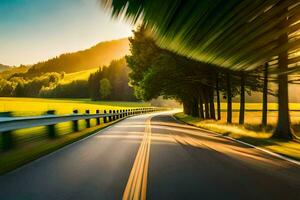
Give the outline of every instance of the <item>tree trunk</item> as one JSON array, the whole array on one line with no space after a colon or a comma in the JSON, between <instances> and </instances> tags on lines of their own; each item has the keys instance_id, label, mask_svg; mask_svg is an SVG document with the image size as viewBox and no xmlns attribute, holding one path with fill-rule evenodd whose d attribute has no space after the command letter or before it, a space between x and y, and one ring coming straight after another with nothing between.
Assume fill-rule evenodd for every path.
<instances>
[{"instance_id":1,"label":"tree trunk","mask_svg":"<svg viewBox=\"0 0 300 200\"><path fill-rule=\"evenodd\" d=\"M240 96L240 105L239 120L239 124L244 124L244 120L245 108L245 79L244 74L242 71L241 77L241 81Z\"/></svg>"},{"instance_id":2,"label":"tree trunk","mask_svg":"<svg viewBox=\"0 0 300 200\"><path fill-rule=\"evenodd\" d=\"M186 114L187 114L187 105L186 101L182 101L183 109L183 113Z\"/></svg>"},{"instance_id":3,"label":"tree trunk","mask_svg":"<svg viewBox=\"0 0 300 200\"><path fill-rule=\"evenodd\" d=\"M288 78L287 74L283 73L282 73L278 75L278 119L277 126L274 132L273 137L273 138L288 139L292 139L293 137L293 133L290 124L289 107L288 105L289 101L288 94ZM280 52L278 59L278 67L280 72L285 72L288 68L288 53L289 52L285 51L281 53ZM287 45L288 41L288 37L287 33L279 37L279 46ZM287 25L287 19L285 19L282 24L282 28L285 28ZM284 11L287 12L287 9Z\"/></svg>"},{"instance_id":4,"label":"tree trunk","mask_svg":"<svg viewBox=\"0 0 300 200\"><path fill-rule=\"evenodd\" d=\"M212 119L216 119L215 114L214 98L214 90L212 87L209 91L210 108L210 118Z\"/></svg>"},{"instance_id":5,"label":"tree trunk","mask_svg":"<svg viewBox=\"0 0 300 200\"><path fill-rule=\"evenodd\" d=\"M191 111L190 106L190 105L189 101L185 100L184 99L183 104L184 114L190 115L191 114L190 109Z\"/></svg>"},{"instance_id":6,"label":"tree trunk","mask_svg":"<svg viewBox=\"0 0 300 200\"><path fill-rule=\"evenodd\" d=\"M232 123L232 101L231 86L230 74L228 72L226 76L227 88L227 123Z\"/></svg>"},{"instance_id":7,"label":"tree trunk","mask_svg":"<svg viewBox=\"0 0 300 200\"><path fill-rule=\"evenodd\" d=\"M216 82L216 88L217 102L217 119L220 120L221 120L221 106L220 101L219 86L218 75L217 73Z\"/></svg>"},{"instance_id":8,"label":"tree trunk","mask_svg":"<svg viewBox=\"0 0 300 200\"><path fill-rule=\"evenodd\" d=\"M199 117L199 112L198 99L196 98L192 98L191 103L192 110L191 111L191 116L195 117Z\"/></svg>"},{"instance_id":9,"label":"tree trunk","mask_svg":"<svg viewBox=\"0 0 300 200\"><path fill-rule=\"evenodd\" d=\"M209 102L208 97L207 90L204 90L204 97L205 111L205 119L210 119L209 106Z\"/></svg>"},{"instance_id":10,"label":"tree trunk","mask_svg":"<svg viewBox=\"0 0 300 200\"><path fill-rule=\"evenodd\" d=\"M262 128L265 130L267 126L267 111L268 107L267 109L268 97L268 64L267 62L264 66L264 75L263 92L263 100L262 117Z\"/></svg>"},{"instance_id":11,"label":"tree trunk","mask_svg":"<svg viewBox=\"0 0 300 200\"><path fill-rule=\"evenodd\" d=\"M204 115L203 104L202 96L200 96L199 101L199 115L201 119L204 119Z\"/></svg>"}]
</instances>

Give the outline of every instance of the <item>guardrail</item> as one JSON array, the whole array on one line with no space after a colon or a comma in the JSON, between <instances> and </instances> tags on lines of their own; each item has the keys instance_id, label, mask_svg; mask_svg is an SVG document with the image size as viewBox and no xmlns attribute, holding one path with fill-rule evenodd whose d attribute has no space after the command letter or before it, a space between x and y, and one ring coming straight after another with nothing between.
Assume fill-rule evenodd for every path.
<instances>
[{"instance_id":1,"label":"guardrail","mask_svg":"<svg viewBox=\"0 0 300 200\"><path fill-rule=\"evenodd\" d=\"M10 113L2 113L2 116L0 118L0 134L2 141L3 145L2 146L3 150L7 150L13 148L13 131L15 130L34 127L43 126L47 126L48 130L47 133L49 138L55 138L56 134L55 125L59 123L68 122L72 122L72 131L75 132L79 131L79 120L85 120L86 124L86 128L91 127L90 119L96 119L96 125L100 125L100 119L102 118L104 123L106 123L129 116L159 111L163 111L163 108L155 108L151 107L149 108L140 108L132 109L116 110L102 111L105 113L101 114L99 110L96 110L96 114L90 114L90 110L86 110L85 114L78 114L78 110L74 110L73 114L65 115L56 115L54 110L47 111L46 115L42 116L26 117L12 117Z\"/></svg>"}]
</instances>

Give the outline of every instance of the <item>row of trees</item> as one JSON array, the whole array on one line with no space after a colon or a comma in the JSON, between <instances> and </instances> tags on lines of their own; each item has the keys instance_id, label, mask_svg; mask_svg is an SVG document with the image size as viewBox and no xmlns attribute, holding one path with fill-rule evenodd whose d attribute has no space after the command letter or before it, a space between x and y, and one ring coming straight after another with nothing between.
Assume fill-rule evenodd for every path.
<instances>
[{"instance_id":1,"label":"row of trees","mask_svg":"<svg viewBox=\"0 0 300 200\"><path fill-rule=\"evenodd\" d=\"M64 73L59 73L53 72L49 73L45 73L39 76L30 77L19 76L16 74L7 79L0 79L0 96L5 97L36 97L59 98L90 98L93 100L113 100L126 101L137 100L135 97L133 88L129 86L129 80L128 76L129 70L126 63L125 58L112 61L109 66L100 67L97 72L91 74L88 80L76 80L66 84L61 81L64 77Z\"/></svg>"},{"instance_id":2,"label":"row of trees","mask_svg":"<svg viewBox=\"0 0 300 200\"><path fill-rule=\"evenodd\" d=\"M269 77L267 64L251 71L235 71L199 62L158 47L153 39L147 35L147 30L142 26L134 33L134 37L130 39L131 45L131 51L132 55L126 57L128 64L132 71L129 75L131 79L131 83L134 87L139 97L145 100L149 100L159 96L163 96L176 99L182 102L185 114L204 119L221 119L221 108L220 103L222 98L227 101L227 122L232 124L232 98L239 95L240 103L239 123L244 125L245 117L245 95L247 92L250 96L252 91L263 92L263 100L262 126L266 128L267 122L267 95L275 95L273 91L268 88Z\"/></svg>"},{"instance_id":3,"label":"row of trees","mask_svg":"<svg viewBox=\"0 0 300 200\"><path fill-rule=\"evenodd\" d=\"M210 63L228 69L239 71L240 83L241 99L244 99L243 81L249 79L252 69L266 68L271 71L269 64L276 69L272 73L276 76L278 103L278 121L273 136L278 138L291 139L295 137L290 125L289 104L288 85L290 82L288 74L292 73L299 72L299 68L300 58L299 54L300 48L300 42L299 0L255 1L250 0L238 1L229 1L223 0L212 3L208 0L202 0L201 2L191 1L167 1L162 4L158 1L152 0L137 1L119 0L110 1L106 0L102 0L104 7L111 9L112 16L117 17L124 17L135 23L142 21L148 29L148 34L153 36L159 47L163 48L187 57L192 58L204 63ZM227 87L228 115L228 119L230 119L230 103L232 96L231 94L233 79L230 74L235 72L228 71L220 74L225 76L222 82L225 82L224 86ZM267 96L267 77L261 74L259 79L264 79L263 84L264 97ZM264 114L267 106L264 102ZM205 67L213 69L209 64Z\"/></svg>"},{"instance_id":4,"label":"row of trees","mask_svg":"<svg viewBox=\"0 0 300 200\"><path fill-rule=\"evenodd\" d=\"M16 97L37 97L40 95L40 91L47 87L53 87L57 85L61 79L63 75L55 72L51 72L53 73L46 73L40 76L35 77L29 79L21 77L13 76L8 79L0 79L0 96L5 97L9 97L13 96Z\"/></svg>"}]
</instances>

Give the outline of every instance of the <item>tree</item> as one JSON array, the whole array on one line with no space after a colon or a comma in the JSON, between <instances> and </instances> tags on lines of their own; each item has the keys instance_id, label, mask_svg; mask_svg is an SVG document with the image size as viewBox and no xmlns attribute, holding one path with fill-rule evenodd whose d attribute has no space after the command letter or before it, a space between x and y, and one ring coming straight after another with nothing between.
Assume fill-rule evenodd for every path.
<instances>
[{"instance_id":1,"label":"tree","mask_svg":"<svg viewBox=\"0 0 300 200\"><path fill-rule=\"evenodd\" d=\"M219 81L219 73L217 73L216 78L216 87L217 103L217 120L221 120L221 108L220 95L220 91L219 84L220 86Z\"/></svg>"},{"instance_id":2,"label":"tree","mask_svg":"<svg viewBox=\"0 0 300 200\"><path fill-rule=\"evenodd\" d=\"M110 81L106 78L102 79L100 81L100 92L99 90L101 98L104 100L108 99L109 95L110 97L111 91L111 86Z\"/></svg>"},{"instance_id":3,"label":"tree","mask_svg":"<svg viewBox=\"0 0 300 200\"><path fill-rule=\"evenodd\" d=\"M290 124L289 105L288 106L289 101L288 94L288 75L285 73L281 73L279 74L278 75L278 120L276 128L273 135L273 138L287 139L291 139L294 137L293 134ZM288 50L287 50L280 52L278 58L278 67L279 71L283 72L287 71L288 67ZM288 39L288 35L289 34L285 33L279 37L278 41L278 45L281 46L287 45L289 40ZM280 25L282 29L284 29L288 27L288 22L287 17L284 17ZM287 7L283 9L283 14L287 13L288 8ZM282 2L278 6L284 3Z\"/></svg>"},{"instance_id":4,"label":"tree","mask_svg":"<svg viewBox=\"0 0 300 200\"><path fill-rule=\"evenodd\" d=\"M245 108L245 74L243 71L241 74L240 92L240 107L239 120L239 124L244 124L244 120Z\"/></svg>"},{"instance_id":5,"label":"tree","mask_svg":"<svg viewBox=\"0 0 300 200\"><path fill-rule=\"evenodd\" d=\"M227 123L232 123L232 94L231 81L231 77L229 73L227 73L226 77L227 93Z\"/></svg>"},{"instance_id":6,"label":"tree","mask_svg":"<svg viewBox=\"0 0 300 200\"><path fill-rule=\"evenodd\" d=\"M268 102L268 67L269 67L267 62L264 66L263 77L263 100L262 117L262 127L264 130L267 126L267 116L268 104L267 106Z\"/></svg>"},{"instance_id":7,"label":"tree","mask_svg":"<svg viewBox=\"0 0 300 200\"><path fill-rule=\"evenodd\" d=\"M14 90L14 86L13 83L4 79L0 79L0 96L5 97L13 96L12 95Z\"/></svg>"}]
</instances>

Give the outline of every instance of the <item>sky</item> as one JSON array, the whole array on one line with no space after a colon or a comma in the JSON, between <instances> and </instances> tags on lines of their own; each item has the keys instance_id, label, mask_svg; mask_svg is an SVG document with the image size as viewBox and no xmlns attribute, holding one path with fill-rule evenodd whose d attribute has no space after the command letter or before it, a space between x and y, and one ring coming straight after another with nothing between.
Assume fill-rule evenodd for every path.
<instances>
[{"instance_id":1,"label":"sky","mask_svg":"<svg viewBox=\"0 0 300 200\"><path fill-rule=\"evenodd\" d=\"M133 26L126 22L111 18L108 12L101 7L100 3L96 0L0 0L0 63L10 65L33 64L67 52L72 52L88 48L96 44L101 41L111 40L130 36L132 33Z\"/></svg>"}]
</instances>

